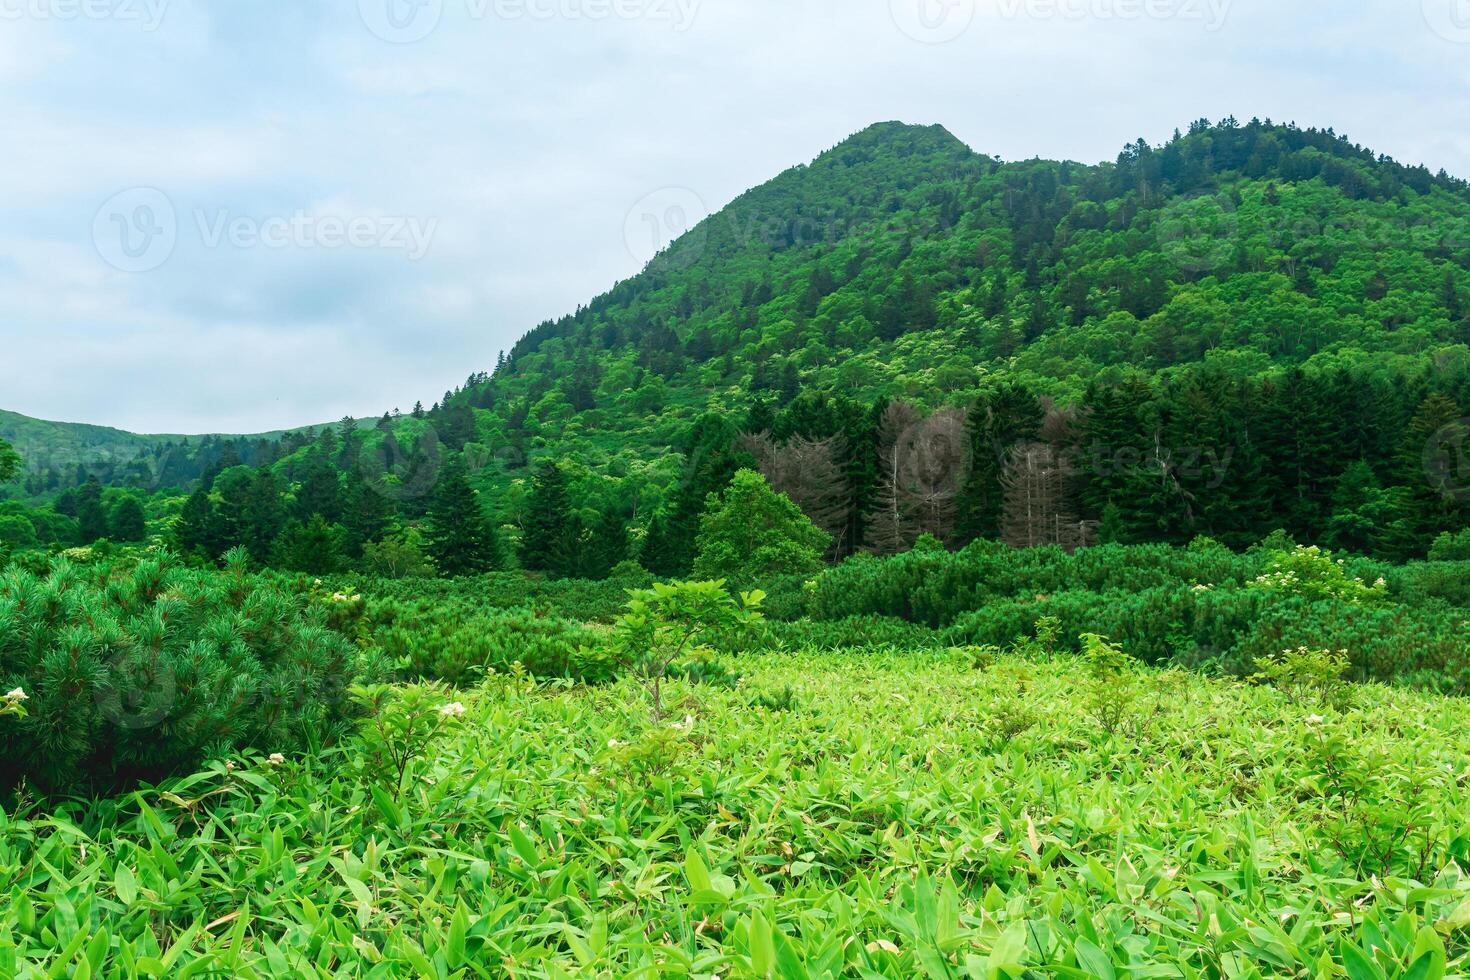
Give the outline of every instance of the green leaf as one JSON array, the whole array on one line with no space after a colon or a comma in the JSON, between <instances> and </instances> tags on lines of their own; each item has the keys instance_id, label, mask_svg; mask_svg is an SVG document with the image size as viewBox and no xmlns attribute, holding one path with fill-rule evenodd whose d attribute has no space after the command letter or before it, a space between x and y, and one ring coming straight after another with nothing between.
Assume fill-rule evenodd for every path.
<instances>
[{"instance_id":1,"label":"green leaf","mask_svg":"<svg viewBox=\"0 0 1470 980\"><path fill-rule=\"evenodd\" d=\"M371 786L371 793L377 808L389 825L400 830L408 829L409 824L402 809L392 798L383 787L375 784Z\"/></svg>"},{"instance_id":2,"label":"green leaf","mask_svg":"<svg viewBox=\"0 0 1470 980\"><path fill-rule=\"evenodd\" d=\"M1344 938L1340 944L1340 955L1350 980L1387 980L1382 971L1362 949Z\"/></svg>"},{"instance_id":3,"label":"green leaf","mask_svg":"<svg viewBox=\"0 0 1470 980\"><path fill-rule=\"evenodd\" d=\"M132 871L126 864L118 863L114 873L114 889L120 901L126 906L131 906L136 899L138 892L138 887L136 879Z\"/></svg>"},{"instance_id":4,"label":"green leaf","mask_svg":"<svg viewBox=\"0 0 1470 980\"><path fill-rule=\"evenodd\" d=\"M775 964L775 947L771 926L759 910L752 912L748 926L749 950L753 972L758 976L765 977L770 976Z\"/></svg>"},{"instance_id":5,"label":"green leaf","mask_svg":"<svg viewBox=\"0 0 1470 980\"><path fill-rule=\"evenodd\" d=\"M1025 920L1017 920L1009 925L1000 936L990 954L990 964L992 968L1024 966L1027 952L1027 933Z\"/></svg>"},{"instance_id":6,"label":"green leaf","mask_svg":"<svg viewBox=\"0 0 1470 980\"><path fill-rule=\"evenodd\" d=\"M1110 958L1097 946L1086 938L1079 938L1076 942L1074 948L1079 965L1092 976L1105 980L1115 980L1116 974Z\"/></svg>"},{"instance_id":7,"label":"green leaf","mask_svg":"<svg viewBox=\"0 0 1470 980\"><path fill-rule=\"evenodd\" d=\"M541 858L533 841L519 826L512 824L508 832L514 849L523 861L533 870L539 870L541 863Z\"/></svg>"},{"instance_id":8,"label":"green leaf","mask_svg":"<svg viewBox=\"0 0 1470 980\"><path fill-rule=\"evenodd\" d=\"M713 891L713 883L708 870L697 851L696 846L691 844L687 852L684 866L686 877L693 891L698 892Z\"/></svg>"},{"instance_id":9,"label":"green leaf","mask_svg":"<svg viewBox=\"0 0 1470 980\"><path fill-rule=\"evenodd\" d=\"M453 915L445 945L444 954L446 962L451 969L458 969L466 962L466 935L468 931L468 915L464 905L460 904Z\"/></svg>"}]
</instances>

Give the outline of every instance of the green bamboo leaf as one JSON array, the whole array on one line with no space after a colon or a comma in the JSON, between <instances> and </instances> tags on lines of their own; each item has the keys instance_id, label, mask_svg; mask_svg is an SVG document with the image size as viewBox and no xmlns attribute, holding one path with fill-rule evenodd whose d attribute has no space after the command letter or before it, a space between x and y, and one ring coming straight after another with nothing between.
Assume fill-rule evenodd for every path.
<instances>
[{"instance_id":1,"label":"green bamboo leaf","mask_svg":"<svg viewBox=\"0 0 1470 980\"><path fill-rule=\"evenodd\" d=\"M775 948L771 925L765 918L760 911L756 910L751 913L747 928L749 952L753 972L760 977L770 977L775 965Z\"/></svg>"},{"instance_id":2,"label":"green bamboo leaf","mask_svg":"<svg viewBox=\"0 0 1470 980\"><path fill-rule=\"evenodd\" d=\"M1386 980L1384 973L1372 960L1368 954L1351 942L1344 938L1340 944L1340 953L1343 965L1351 980Z\"/></svg>"},{"instance_id":3,"label":"green bamboo leaf","mask_svg":"<svg viewBox=\"0 0 1470 980\"><path fill-rule=\"evenodd\" d=\"M445 961L451 969L459 969L466 961L466 937L469 926L467 909L461 903L452 917L444 951Z\"/></svg>"},{"instance_id":4,"label":"green bamboo leaf","mask_svg":"<svg viewBox=\"0 0 1470 980\"><path fill-rule=\"evenodd\" d=\"M115 869L113 882L116 894L125 907L130 907L137 898L138 886L135 876L127 865L119 863Z\"/></svg>"},{"instance_id":5,"label":"green bamboo leaf","mask_svg":"<svg viewBox=\"0 0 1470 980\"><path fill-rule=\"evenodd\" d=\"M535 845L531 839L519 826L512 824L508 832L514 849L521 859L533 870L539 870L541 863L541 858Z\"/></svg>"},{"instance_id":6,"label":"green bamboo leaf","mask_svg":"<svg viewBox=\"0 0 1470 980\"><path fill-rule=\"evenodd\" d=\"M692 890L696 892L704 892L713 891L713 883L708 870L697 851L696 846L691 844L686 854L685 865L685 874Z\"/></svg>"},{"instance_id":7,"label":"green bamboo leaf","mask_svg":"<svg viewBox=\"0 0 1470 980\"><path fill-rule=\"evenodd\" d=\"M1080 966L1091 976L1106 980L1115 980L1116 974L1110 958L1097 946L1085 938L1079 938L1073 946Z\"/></svg>"}]
</instances>

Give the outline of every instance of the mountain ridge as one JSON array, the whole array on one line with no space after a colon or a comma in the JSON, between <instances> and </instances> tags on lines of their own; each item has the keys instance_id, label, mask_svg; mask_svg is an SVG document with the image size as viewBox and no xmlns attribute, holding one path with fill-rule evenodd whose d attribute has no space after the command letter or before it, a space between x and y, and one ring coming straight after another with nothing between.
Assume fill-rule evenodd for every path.
<instances>
[{"instance_id":1,"label":"mountain ridge","mask_svg":"<svg viewBox=\"0 0 1470 980\"><path fill-rule=\"evenodd\" d=\"M1092 164L1034 159L1007 163L977 152L940 125L878 122L740 195L669 246L643 270L566 316L523 334L494 373L477 374L443 400L477 411L477 436L517 459L606 428L610 416L668 404L683 425L702 408L788 395L793 388L956 396L990 374L1015 373L1062 397L1120 366L1152 372L1207 358L1297 363L1358 349L1407 362L1468 339L1420 288L1414 296L1391 280L1422 260L1443 265L1446 288L1468 294L1464 241L1470 240L1465 182L1382 157L1329 131L1227 119L1213 126L1201 120L1163 146L1132 142L1114 161ZM65 460L89 466L167 442L272 438L283 434L143 435L103 426L27 421L45 434L22 442ZM1397 260L1349 285L1363 295L1328 295L1345 267L1368 261L1362 239L1381 233ZM1313 307L1303 343L1272 336L1272 322L1305 304ZM1435 242L1414 241L1442 212L1452 223ZM1273 209L1291 209L1293 241L1275 234ZM672 444L679 426L654 426L644 444ZM0 413L0 438L21 431L23 415ZM1374 334L1374 320L1398 335L1392 344ZM1326 330L1323 310L1340 322Z\"/></svg>"}]
</instances>

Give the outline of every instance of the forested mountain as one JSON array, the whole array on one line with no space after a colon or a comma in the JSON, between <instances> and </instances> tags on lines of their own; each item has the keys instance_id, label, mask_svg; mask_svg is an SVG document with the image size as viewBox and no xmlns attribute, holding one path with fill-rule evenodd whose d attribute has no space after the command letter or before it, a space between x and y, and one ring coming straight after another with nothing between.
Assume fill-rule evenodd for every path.
<instances>
[{"instance_id":1,"label":"forested mountain","mask_svg":"<svg viewBox=\"0 0 1470 980\"><path fill-rule=\"evenodd\" d=\"M92 476L105 484L146 487L184 486L196 482L214 460L232 454L241 459L269 455L277 444L297 430L271 432L248 435L207 435L139 434L104 426L43 420L0 409L0 438L12 445L25 461L27 476L22 489L34 496L83 484ZM316 427L304 427L314 433Z\"/></svg>"},{"instance_id":2,"label":"forested mountain","mask_svg":"<svg viewBox=\"0 0 1470 980\"><path fill-rule=\"evenodd\" d=\"M502 526L578 555L593 537L663 573L687 570L695 523L708 492L720 489L740 465L756 465L834 537L836 551L904 549L925 532L954 545L982 535L1021 544L1190 539L1204 533L1240 545L1278 528L1337 547L1412 556L1465 522L1459 455L1470 391L1470 190L1465 182L1377 155L1329 131L1228 120L1197 123L1159 147L1138 140L1108 164L999 160L976 153L941 128L881 123L742 196L683 236L644 270L565 318L535 327L496 365L428 409L284 446L214 443L177 449L208 477L237 464L274 467L286 496L298 496L315 457L347 474L339 488L386 486L398 513L422 517L443 459L458 454ZM177 482L159 452L113 478L150 488ZM556 513L536 511L554 488Z\"/></svg>"}]
</instances>

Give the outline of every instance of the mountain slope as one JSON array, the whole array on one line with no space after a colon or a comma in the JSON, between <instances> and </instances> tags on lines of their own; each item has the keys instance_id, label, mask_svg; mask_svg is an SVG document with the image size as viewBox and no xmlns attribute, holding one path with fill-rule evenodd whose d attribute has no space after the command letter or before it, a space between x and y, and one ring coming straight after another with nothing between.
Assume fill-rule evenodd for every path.
<instances>
[{"instance_id":1,"label":"mountain slope","mask_svg":"<svg viewBox=\"0 0 1470 980\"><path fill-rule=\"evenodd\" d=\"M1470 323L1470 202L1465 183L1376 156L1329 132L1229 121L1213 127L1200 123L1162 148L1133 144L1115 162L1093 166L1037 160L1006 164L973 153L942 130L882 123L740 198L690 232L644 270L571 316L529 332L491 379L480 379L460 396L489 411L481 426L490 440L599 454L588 433L611 430L649 445L667 444L678 423L703 407L744 409L761 397L786 402L798 391L908 396L931 404L970 398L987 374L1020 378L1057 397L1075 398L1092 379L1212 360L1252 375L1286 364L1364 364L1415 369L1464 358Z\"/></svg>"},{"instance_id":2,"label":"mountain slope","mask_svg":"<svg viewBox=\"0 0 1470 980\"><path fill-rule=\"evenodd\" d=\"M88 474L95 474L105 483L133 483L148 486L158 474L159 458L174 449L189 455L198 451L201 446L241 442L275 442L296 429L245 435L225 435L140 434L105 426L44 420L0 409L0 438L10 443L21 456L27 470L33 473L55 472L67 485L82 482Z\"/></svg>"},{"instance_id":3,"label":"mountain slope","mask_svg":"<svg viewBox=\"0 0 1470 980\"><path fill-rule=\"evenodd\" d=\"M952 431L967 409L973 444L956 460L968 483L946 526L961 540L1007 533L1002 503L1014 476L1011 449L1040 439L1050 452L1097 451L1131 461L1073 479L1053 516L1121 540L1183 540L1204 532L1243 544L1276 527L1354 547L1420 554L1437 531L1461 526L1459 502L1425 480L1426 446L1459 444L1446 428L1470 406L1470 200L1465 182L1378 156L1328 131L1232 120L1197 124L1158 148L1139 141L1103 165L1035 160L1006 163L974 152L941 128L881 123L750 191L694 228L642 271L574 313L530 331L491 374L477 374L423 418L385 419L337 455L405 469L415 487L429 487L439 445L465 452L480 485L510 527L525 518L527 467L541 459L566 462L588 521L612 512L654 543L672 538L686 554L703 497L748 458L733 451L736 431L844 439L843 476L852 486L840 539L853 548L873 519L884 412L895 398L911 419L947 405L956 411L935 424ZM186 467L159 455L155 486L243 461L257 466L313 452L299 437L277 452L206 439ZM1180 465L1183 452L1220 460L1220 474Z\"/></svg>"}]
</instances>

